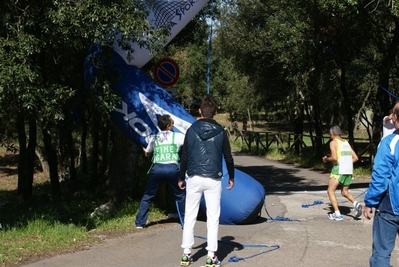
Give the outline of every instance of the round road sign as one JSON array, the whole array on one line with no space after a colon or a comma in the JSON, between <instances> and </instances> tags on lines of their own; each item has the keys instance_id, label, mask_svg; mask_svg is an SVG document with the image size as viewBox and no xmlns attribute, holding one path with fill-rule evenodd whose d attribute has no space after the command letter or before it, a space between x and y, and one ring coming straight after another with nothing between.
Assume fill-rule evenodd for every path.
<instances>
[{"instance_id":1,"label":"round road sign","mask_svg":"<svg viewBox=\"0 0 399 267\"><path fill-rule=\"evenodd\" d=\"M159 61L154 68L154 72L153 72L155 80L158 84L164 87L167 87L175 84L177 81L179 77L179 68L176 62L169 58L164 58Z\"/></svg>"}]
</instances>

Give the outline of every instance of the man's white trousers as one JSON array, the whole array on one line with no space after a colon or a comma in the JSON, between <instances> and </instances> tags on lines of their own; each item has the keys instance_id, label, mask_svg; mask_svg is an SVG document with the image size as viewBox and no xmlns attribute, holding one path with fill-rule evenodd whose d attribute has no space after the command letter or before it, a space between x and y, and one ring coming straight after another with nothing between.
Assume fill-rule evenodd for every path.
<instances>
[{"instance_id":1,"label":"man's white trousers","mask_svg":"<svg viewBox=\"0 0 399 267\"><path fill-rule=\"evenodd\" d=\"M221 183L221 179L215 179L196 176L186 178L186 194L185 217L183 231L182 245L181 246L184 250L184 254L190 254L192 247L194 244L194 229L197 218L202 195L204 195L206 205L207 227L207 246L208 256L213 256L218 248L218 232L220 212L220 205L222 188Z\"/></svg>"}]
</instances>

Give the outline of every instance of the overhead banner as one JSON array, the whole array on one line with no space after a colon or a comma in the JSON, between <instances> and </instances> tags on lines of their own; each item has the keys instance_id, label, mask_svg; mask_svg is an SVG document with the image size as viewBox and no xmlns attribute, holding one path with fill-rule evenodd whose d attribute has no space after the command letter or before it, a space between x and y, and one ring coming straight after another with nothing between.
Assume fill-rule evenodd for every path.
<instances>
[{"instance_id":1,"label":"overhead banner","mask_svg":"<svg viewBox=\"0 0 399 267\"><path fill-rule=\"evenodd\" d=\"M169 0L155 0L153 1L149 0L147 4L149 15L147 19L149 26L156 29L166 26L170 26L170 35L167 37L167 41L161 45L165 46L167 44L186 26L203 7L207 4L208 0L191 0L187 1ZM116 52L123 58L127 65L132 65L141 68L156 55L151 53L150 52L147 47L142 47L136 42L131 42L131 46L134 52L131 56L132 60L128 60L128 53L123 48L119 46L118 41L116 40L113 47ZM147 33L143 33L142 41L145 41L148 37ZM120 38L120 34L118 34L116 39Z\"/></svg>"}]
</instances>

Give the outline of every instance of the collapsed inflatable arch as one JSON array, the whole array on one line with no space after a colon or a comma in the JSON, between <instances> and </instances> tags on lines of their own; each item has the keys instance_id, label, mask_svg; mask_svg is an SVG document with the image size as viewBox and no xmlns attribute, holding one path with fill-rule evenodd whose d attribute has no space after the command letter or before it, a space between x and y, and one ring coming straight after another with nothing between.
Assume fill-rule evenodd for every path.
<instances>
[{"instance_id":1,"label":"collapsed inflatable arch","mask_svg":"<svg viewBox=\"0 0 399 267\"><path fill-rule=\"evenodd\" d=\"M184 133L195 120L172 96L145 73L139 69L154 57L146 50L132 42L132 46L135 50L132 61L128 60L127 53L115 43L112 64L119 72L120 78L112 88L122 97L122 101L111 114L112 121L136 144L142 146L147 146L150 136L158 133L157 120L160 115L169 114L174 120L174 131ZM249 223L259 216L265 200L265 191L262 185L252 177L240 171L235 168L235 187L231 190L223 190L221 198L221 208L220 223L233 225ZM172 32L169 37L169 41L184 27L207 2L203 0L195 1L167 1L151 1L154 7L151 11L148 20L153 27L162 27L164 23L170 23ZM101 47L93 46L88 55L85 62L85 83L89 88L96 74L96 67L91 64L90 58L101 52ZM223 170L222 186L226 187L228 183L228 173L224 163ZM204 211L206 207L202 201L200 209Z\"/></svg>"}]
</instances>

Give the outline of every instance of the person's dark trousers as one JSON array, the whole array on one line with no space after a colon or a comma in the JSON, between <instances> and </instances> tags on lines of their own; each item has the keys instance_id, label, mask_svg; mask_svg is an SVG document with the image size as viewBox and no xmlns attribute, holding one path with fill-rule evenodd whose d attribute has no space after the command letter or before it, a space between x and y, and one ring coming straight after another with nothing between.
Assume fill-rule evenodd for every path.
<instances>
[{"instance_id":1,"label":"person's dark trousers","mask_svg":"<svg viewBox=\"0 0 399 267\"><path fill-rule=\"evenodd\" d=\"M373 227L372 233L373 237L372 256L370 258L370 267L390 267L391 254L394 248L397 234L399 233L399 216L386 212L376 211L374 216Z\"/></svg>"},{"instance_id":2,"label":"person's dark trousers","mask_svg":"<svg viewBox=\"0 0 399 267\"><path fill-rule=\"evenodd\" d=\"M145 191L144 195L140 203L140 207L136 216L135 224L137 227L141 227L145 225L147 221L149 208L151 204L153 199L158 193L159 189L163 182L167 182L175 198L178 208L178 212L181 217L181 221L184 222L185 204L185 191L181 190L178 186L179 169L177 164L162 164L158 163L154 164L150 172Z\"/></svg>"}]
</instances>

